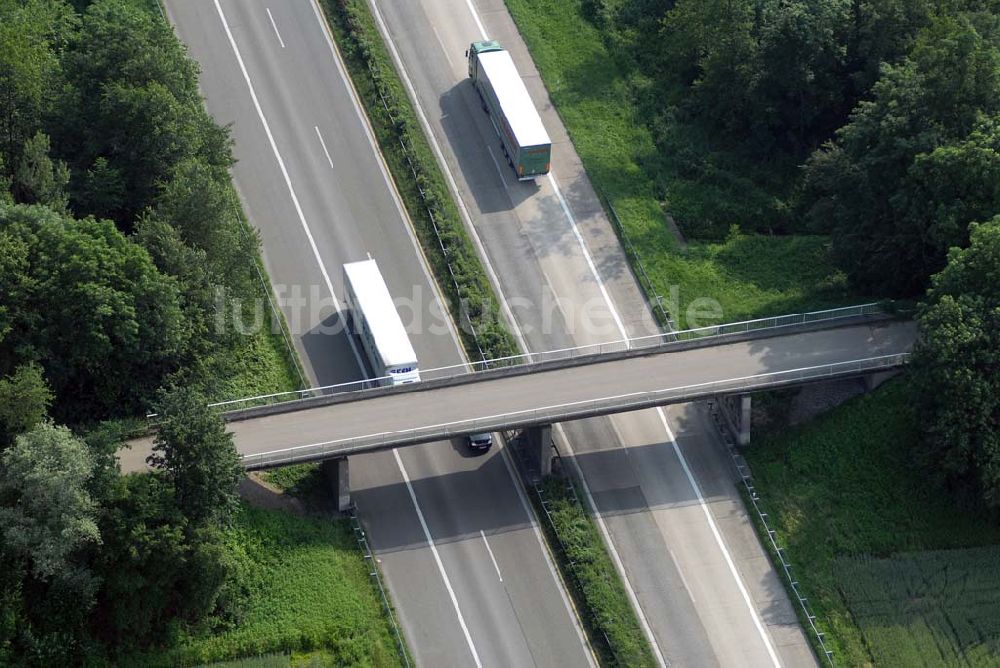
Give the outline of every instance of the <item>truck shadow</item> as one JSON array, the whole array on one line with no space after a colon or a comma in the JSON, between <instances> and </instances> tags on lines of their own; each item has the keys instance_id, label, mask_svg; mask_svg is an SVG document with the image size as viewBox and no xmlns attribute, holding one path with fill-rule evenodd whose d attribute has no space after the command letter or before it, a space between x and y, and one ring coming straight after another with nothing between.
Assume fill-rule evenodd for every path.
<instances>
[{"instance_id":1,"label":"truck shadow","mask_svg":"<svg viewBox=\"0 0 1000 668\"><path fill-rule=\"evenodd\" d=\"M452 154L457 160L460 173L455 175L460 184L464 181L480 212L486 214L509 211L537 193L540 186L533 181L518 181L503 155L498 137L488 114L483 110L480 99L470 80L466 79L446 91L439 98L440 121Z\"/></svg>"}]
</instances>

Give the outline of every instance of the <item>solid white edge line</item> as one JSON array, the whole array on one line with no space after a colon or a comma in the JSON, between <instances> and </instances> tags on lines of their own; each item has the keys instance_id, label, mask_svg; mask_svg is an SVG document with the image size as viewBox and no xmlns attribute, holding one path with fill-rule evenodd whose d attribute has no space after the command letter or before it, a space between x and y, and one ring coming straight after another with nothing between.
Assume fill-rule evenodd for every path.
<instances>
[{"instance_id":1,"label":"solid white edge line","mask_svg":"<svg viewBox=\"0 0 1000 668\"><path fill-rule=\"evenodd\" d=\"M751 598L738 572L734 561L724 542L719 530L698 484L683 454L669 425L663 407L656 407L657 411L664 429L691 487L697 498L700 507L707 521L715 540L736 583L749 612L772 661L773 665L780 668L781 664L769 635L764 627Z\"/></svg>"},{"instance_id":2,"label":"solid white edge line","mask_svg":"<svg viewBox=\"0 0 1000 668\"><path fill-rule=\"evenodd\" d=\"M266 11L278 40L281 47L283 50L285 47L285 45L278 30L277 26L270 9L266 7Z\"/></svg>"},{"instance_id":3,"label":"solid white edge line","mask_svg":"<svg viewBox=\"0 0 1000 668\"><path fill-rule=\"evenodd\" d=\"M671 435L674 450L694 491L698 496L712 532L728 564L737 586L749 608L754 623L775 665L780 666L769 637L762 625L744 584L733 563L730 555L725 547L718 530L704 502L699 488L682 453ZM589 252L579 231L575 220L557 184L552 171L548 175L551 184L567 217L571 223L573 231L604 297L606 303L624 339L628 337L622 322L598 273ZM479 16L471 0L465 0L485 40L487 35ZM662 422L668 434L672 434L662 408L658 408ZM649 635L662 665L663 659L650 631ZM581 470L577 469L586 492L589 498L590 493ZM635 604L643 619L644 627L648 627L636 599ZM618 560L617 552L613 547L608 533L608 543ZM595 504L595 516L600 518ZM568 444L568 438L563 440Z\"/></svg>"},{"instance_id":4,"label":"solid white edge line","mask_svg":"<svg viewBox=\"0 0 1000 668\"><path fill-rule=\"evenodd\" d=\"M484 530L480 529L480 533L485 546L496 572L499 580L502 584L503 579L498 563L490 546L486 536Z\"/></svg>"},{"instance_id":5,"label":"solid white edge line","mask_svg":"<svg viewBox=\"0 0 1000 668\"><path fill-rule=\"evenodd\" d=\"M569 222L587 263L618 329L622 339L629 339L628 334L620 317L612 301L604 283L597 270L596 266L580 232L577 223L568 206L555 179L552 170L547 175L551 185Z\"/></svg>"},{"instance_id":6,"label":"solid white edge line","mask_svg":"<svg viewBox=\"0 0 1000 668\"><path fill-rule=\"evenodd\" d=\"M623 323L597 270L591 255L580 232L576 221L555 179L551 169L548 174L549 181L560 203L562 209L567 219L570 223L575 237L584 255L586 261L596 281L604 300L621 335L622 339L629 339L628 335ZM488 40L488 34L471 0L465 0L470 12L480 31L483 40ZM502 182L506 190L506 183L501 176Z\"/></svg>"},{"instance_id":7,"label":"solid white edge line","mask_svg":"<svg viewBox=\"0 0 1000 668\"><path fill-rule=\"evenodd\" d=\"M316 0L312 0L310 4L329 48L339 75L348 88L356 114L364 128L366 136L378 163L383 179L392 194L394 203L401 218L405 223L405 228L412 245L422 260L420 267L435 296L446 326L452 339L461 355L463 348L445 299L437 283L428 270L429 262L417 237L411 220L386 163L360 99L352 80L348 74L340 53L331 35L329 27L325 20Z\"/></svg>"},{"instance_id":8,"label":"solid white edge line","mask_svg":"<svg viewBox=\"0 0 1000 668\"><path fill-rule=\"evenodd\" d=\"M456 181L449 167L439 143L428 120L404 65L375 0L369 0L368 4L377 23L385 44L389 49L417 115L422 128L442 169L453 197L457 204L466 229L472 238L498 298L503 315L513 332L521 350L525 352L527 359L531 362L531 354L522 330L509 306L500 281L489 259L484 245L476 229ZM508 470L512 484L528 516L541 551L569 615L573 620L580 643L584 648L588 663L592 667L597 665L591 648L582 627L580 617L575 611L563 586L544 542L538 520L522 489L517 475L504 449L503 460Z\"/></svg>"},{"instance_id":9,"label":"solid white edge line","mask_svg":"<svg viewBox=\"0 0 1000 668\"><path fill-rule=\"evenodd\" d=\"M501 289L499 280L490 262L457 186L420 103L400 57L374 0L368 0L373 12L406 86L421 123L444 172L471 234L483 259L510 323L513 327L523 350L530 350ZM579 476L606 541L612 552L635 609L639 615L648 639L653 647L660 665L667 665L649 626L644 613L625 574L623 565L604 522L597 510L582 472L576 464ZM598 274L569 209L550 170L549 178L564 211L571 222L575 234L623 338L628 338L622 322ZM471 0L465 1L479 29L483 39L489 38ZM742 592L746 590L737 574L737 584ZM687 472L687 467L682 454L677 451ZM769 651L773 652L769 640L765 638ZM564 443L569 443L564 434Z\"/></svg>"},{"instance_id":10,"label":"solid white edge line","mask_svg":"<svg viewBox=\"0 0 1000 668\"><path fill-rule=\"evenodd\" d=\"M472 0L466 0L466 3L469 9L480 32L481 36L484 41L489 39L486 29L473 5Z\"/></svg>"},{"instance_id":11,"label":"solid white edge line","mask_svg":"<svg viewBox=\"0 0 1000 668\"><path fill-rule=\"evenodd\" d=\"M367 0L384 40L391 54L412 103L415 109L420 123L442 170L454 199L457 204L467 231L472 238L495 291L506 321L512 328L522 350L527 354L530 362L531 356L529 348L504 294L499 278L490 262L484 245L473 223L472 218L459 189L421 104L386 24L374 0Z\"/></svg>"},{"instance_id":12,"label":"solid white edge line","mask_svg":"<svg viewBox=\"0 0 1000 668\"><path fill-rule=\"evenodd\" d=\"M456 595L446 572L435 543L432 538L430 532L409 477L400 457L398 449L394 449L392 452L413 504L420 524L427 540L438 569L444 581L445 586L454 608L458 616L459 623L476 666L481 668L482 664L472 639L467 625L460 611Z\"/></svg>"},{"instance_id":13,"label":"solid white edge line","mask_svg":"<svg viewBox=\"0 0 1000 668\"><path fill-rule=\"evenodd\" d=\"M291 181L289 174L261 106L250 77L219 0L213 0L227 37L249 91L252 102L263 127L270 146L278 164L299 220L307 238L314 257L321 271L325 284L329 291L335 307L338 313L342 313L342 308L302 208ZM352 336L347 338L360 369L364 370L365 366Z\"/></svg>"},{"instance_id":14,"label":"solid white edge line","mask_svg":"<svg viewBox=\"0 0 1000 668\"><path fill-rule=\"evenodd\" d=\"M593 517L598 526L605 544L611 554L614 565L620 577L632 606L636 612L643 630L654 652L659 666L664 667L669 665L666 661L652 630L644 611L630 582L622 560L615 546L610 533L587 484L581 467L564 430L562 423L557 423L555 427L559 434L562 442L569 454L578 479L581 483L589 506L593 512Z\"/></svg>"},{"instance_id":15,"label":"solid white edge line","mask_svg":"<svg viewBox=\"0 0 1000 668\"><path fill-rule=\"evenodd\" d=\"M334 164L331 157L324 140L321 134L321 132L318 126L314 126L315 130L325 156L326 157L331 168L334 168Z\"/></svg>"},{"instance_id":16,"label":"solid white edge line","mask_svg":"<svg viewBox=\"0 0 1000 668\"><path fill-rule=\"evenodd\" d=\"M516 482L519 478L505 444L501 450L502 459L509 472L517 495L530 521L538 545L558 591L566 609L574 621L574 626L581 644L585 649L585 655L591 668L597 667L594 651L589 642L583 629L575 607L571 601L553 562L541 531L535 512L528 499L521 485ZM506 443L505 439L497 439L499 443Z\"/></svg>"},{"instance_id":17,"label":"solid white edge line","mask_svg":"<svg viewBox=\"0 0 1000 668\"><path fill-rule=\"evenodd\" d=\"M356 90L342 62L341 57L329 33L329 29L317 4L314 0L310 4L329 48L339 75L350 91L354 109L365 130L365 134L376 157L385 182L393 196L394 203L406 227L411 243L423 259L421 268L440 304L452 339L461 355L462 347L437 285L428 272L426 259L412 229L412 223L402 203L401 198L390 175L368 119L363 110ZM456 595L426 521L408 474L397 449L393 449L393 454L406 486L426 539L457 616L468 646L477 667L481 668L482 664L457 599Z\"/></svg>"}]
</instances>

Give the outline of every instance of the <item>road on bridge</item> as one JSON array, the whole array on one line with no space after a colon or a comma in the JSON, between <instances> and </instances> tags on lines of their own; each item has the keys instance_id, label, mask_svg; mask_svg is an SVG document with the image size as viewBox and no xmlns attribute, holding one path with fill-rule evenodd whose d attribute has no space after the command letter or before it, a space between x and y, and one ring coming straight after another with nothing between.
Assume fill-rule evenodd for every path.
<instances>
[{"instance_id":1,"label":"road on bridge","mask_svg":"<svg viewBox=\"0 0 1000 668\"><path fill-rule=\"evenodd\" d=\"M341 264L375 256L394 297L413 297L425 326L413 336L413 345L425 367L460 363L457 341L448 329L428 334L427 323L441 323L442 308L398 202L313 0L166 0L167 10L178 34L202 68L201 84L210 113L222 124L232 123L236 158L235 181L250 220L262 235L265 262L312 384L330 384L362 378L355 353L346 338L323 330L337 323L336 302L343 294ZM485 457L473 457L458 443L443 443L355 458L351 472L357 504L384 572L410 648L421 665L586 665L592 660L506 457L495 449Z\"/></svg>"},{"instance_id":2,"label":"road on bridge","mask_svg":"<svg viewBox=\"0 0 1000 668\"><path fill-rule=\"evenodd\" d=\"M422 389L415 386L398 392L365 397L365 391L348 396L334 404L229 422L240 455L266 464L270 452L279 463L325 451L336 455L339 441L348 447L353 439L371 437L392 439L416 431L481 420L493 421L508 416L510 428L540 411L588 410L590 405L606 399L634 398L661 390L699 386L757 376L847 363L879 356L893 356L909 352L916 338L916 325L912 322L884 321L871 324L770 337L751 341L627 358L516 375L466 377L461 384ZM126 465L141 466L149 445L136 447Z\"/></svg>"}]
</instances>

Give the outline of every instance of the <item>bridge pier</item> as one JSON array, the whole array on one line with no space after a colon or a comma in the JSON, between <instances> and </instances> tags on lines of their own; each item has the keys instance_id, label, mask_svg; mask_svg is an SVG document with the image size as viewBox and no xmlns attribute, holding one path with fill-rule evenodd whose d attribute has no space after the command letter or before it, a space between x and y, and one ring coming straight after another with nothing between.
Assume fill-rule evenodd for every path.
<instances>
[{"instance_id":1,"label":"bridge pier","mask_svg":"<svg viewBox=\"0 0 1000 668\"><path fill-rule=\"evenodd\" d=\"M552 474L552 425L547 424L525 428L523 432L523 441L528 461L535 467L541 479Z\"/></svg>"},{"instance_id":2,"label":"bridge pier","mask_svg":"<svg viewBox=\"0 0 1000 668\"><path fill-rule=\"evenodd\" d=\"M347 457L339 457L322 461L321 466L322 472L331 486L336 500L336 511L343 513L349 511L353 506L350 493L349 466Z\"/></svg>"},{"instance_id":3,"label":"bridge pier","mask_svg":"<svg viewBox=\"0 0 1000 668\"><path fill-rule=\"evenodd\" d=\"M863 378L866 392L871 392L885 382L898 374L899 370L891 370L867 374Z\"/></svg>"},{"instance_id":4,"label":"bridge pier","mask_svg":"<svg viewBox=\"0 0 1000 668\"><path fill-rule=\"evenodd\" d=\"M726 425L740 447L744 447L750 445L750 431L752 416L752 409L751 394L737 396L729 395L719 396L716 400Z\"/></svg>"}]
</instances>

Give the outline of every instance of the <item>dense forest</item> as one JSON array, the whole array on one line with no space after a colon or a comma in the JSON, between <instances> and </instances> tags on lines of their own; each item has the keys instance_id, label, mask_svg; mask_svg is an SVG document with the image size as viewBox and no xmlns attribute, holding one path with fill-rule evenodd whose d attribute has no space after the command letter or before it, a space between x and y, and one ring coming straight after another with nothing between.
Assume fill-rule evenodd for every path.
<instances>
[{"instance_id":1,"label":"dense forest","mask_svg":"<svg viewBox=\"0 0 1000 668\"><path fill-rule=\"evenodd\" d=\"M219 310L263 294L256 271L258 239L241 220L229 180L232 159L229 135L206 114L197 86L197 70L168 25L143 3L125 0L68 3L61 0L0 0L0 664L73 665L87 658L98 661L160 642L186 628L232 624L243 596L224 542L242 468L219 417L204 407L218 380L233 376L232 364L248 341L214 322ZM114 454L123 439L120 423L106 420L142 416L151 408L163 415L150 475L121 476Z\"/></svg>"},{"instance_id":2,"label":"dense forest","mask_svg":"<svg viewBox=\"0 0 1000 668\"><path fill-rule=\"evenodd\" d=\"M747 232L776 235L820 234L829 236L831 258L858 294L922 300L918 315L922 334L913 362L915 401L920 407L924 439L917 454L929 474L970 505L1000 510L1000 294L1000 33L1000 4L989 0L581 0L586 19L595 24L628 80L630 93L658 149L642 167L657 180L661 202L687 236L697 239L722 239L734 225Z\"/></svg>"},{"instance_id":3,"label":"dense forest","mask_svg":"<svg viewBox=\"0 0 1000 668\"><path fill-rule=\"evenodd\" d=\"M837 262L860 293L911 297L921 295L932 274L943 268L949 247L967 244L969 223L987 221L1000 211L998 121L1000 117L1000 18L990 0L675 0L584 0L589 19L602 27L613 52L630 74L631 88L660 149L647 167L657 174L663 200L686 234L695 238L720 238L735 223L747 232L831 234Z\"/></svg>"}]
</instances>

